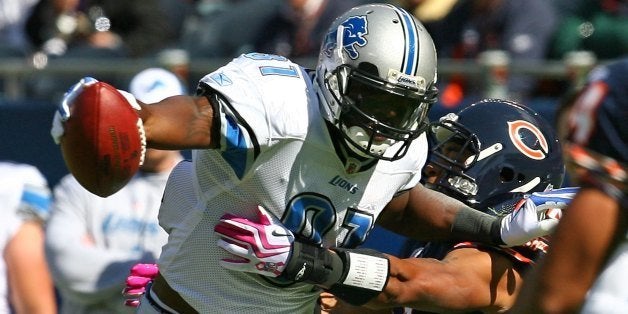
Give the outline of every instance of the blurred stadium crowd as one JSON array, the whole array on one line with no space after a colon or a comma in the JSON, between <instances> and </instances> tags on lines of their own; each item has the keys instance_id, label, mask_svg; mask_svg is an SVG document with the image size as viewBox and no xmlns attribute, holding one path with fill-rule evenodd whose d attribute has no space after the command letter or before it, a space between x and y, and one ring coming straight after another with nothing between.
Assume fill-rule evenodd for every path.
<instances>
[{"instance_id":1,"label":"blurred stadium crowd","mask_svg":"<svg viewBox=\"0 0 628 314\"><path fill-rule=\"evenodd\" d=\"M166 68L177 74L189 91L193 92L201 76L241 53L254 51L287 56L306 66L315 65L321 39L327 27L336 16L353 6L373 1L363 0L154 0L130 1L103 0L0 0L0 122L10 130L11 123L32 124L33 119L19 122L23 114L11 110L31 110L48 114L69 86L86 74L125 87L133 75L144 68L156 66ZM619 58L628 53L628 3L619 0L387 0L412 12L426 27L434 39L439 59L439 101L433 108L431 117L439 117L485 97L509 98L523 102L553 121L556 104L596 64ZM9 149L26 141L39 148L51 145L47 138L22 138L16 136L0 145L0 157L33 159L32 154ZM39 121L31 130L45 131L49 121ZM46 175L54 182L63 174L53 170Z\"/></svg>"},{"instance_id":2,"label":"blurred stadium crowd","mask_svg":"<svg viewBox=\"0 0 628 314\"><path fill-rule=\"evenodd\" d=\"M200 76L226 60L251 51L278 54L302 61L304 65L315 65L321 40L333 19L353 6L374 1L355 0L23 0L0 0L0 151L0 160L12 160L33 165L40 169L50 185L54 186L67 172L59 151L50 138L48 133L55 106L67 88L81 77L88 74L118 86L127 86L133 74L146 67L164 67L176 74L189 91L193 91ZM628 56L628 2L620 0L389 0L413 13L426 27L434 39L439 59L439 100L430 114L434 119L484 97L508 98L524 102L552 122L559 103L575 88L594 65ZM372 246L382 251L394 253L397 248L388 241L385 247Z\"/></svg>"},{"instance_id":3,"label":"blurred stadium crowd","mask_svg":"<svg viewBox=\"0 0 628 314\"><path fill-rule=\"evenodd\" d=\"M132 73L117 67L115 61L141 60L164 66L177 64L185 66L174 71L192 85L199 77L192 77L196 72L205 73L208 69L189 69L190 62L215 58L232 58L243 52L257 51L310 60L307 64L314 64L320 40L328 25L338 14L355 5L370 2L363 0L330 1L326 0L155 0L131 1L97 0L1 0L0 5L0 58L24 62L24 67L35 70L20 82L21 97L50 100L77 78L40 71L55 63L82 60L81 73L97 62L107 62L107 80L126 79ZM614 59L628 52L628 4L620 0L400 0L387 0L407 9L423 22L434 39L440 60L469 61L494 66L519 64L522 69L543 69L546 62L570 60L588 66L597 60ZM562 76L558 81L542 72L528 75L512 70L505 83L503 71L497 70L489 83L506 85L504 90L495 92L499 95L523 100L538 96L558 96L567 88ZM470 101L466 98L487 90L486 80L467 75L464 70L441 73L441 103L450 108ZM573 57L573 51L587 51ZM496 50L501 53L482 54Z\"/></svg>"}]
</instances>

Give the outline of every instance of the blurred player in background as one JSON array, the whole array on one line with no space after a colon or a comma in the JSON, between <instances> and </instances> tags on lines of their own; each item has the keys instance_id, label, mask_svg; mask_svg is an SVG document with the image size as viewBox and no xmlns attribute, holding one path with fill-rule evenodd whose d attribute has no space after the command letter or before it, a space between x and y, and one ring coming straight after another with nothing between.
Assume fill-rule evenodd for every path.
<instances>
[{"instance_id":1,"label":"blurred player in background","mask_svg":"<svg viewBox=\"0 0 628 314\"><path fill-rule=\"evenodd\" d=\"M0 262L0 313L37 314L53 314L57 312L57 307L53 282L47 267L44 251L44 223L47 218L51 201L51 194L46 180L38 169L30 165L1 161L0 166L0 219L0 248L2 255Z\"/></svg>"},{"instance_id":2,"label":"blurred player in background","mask_svg":"<svg viewBox=\"0 0 628 314\"><path fill-rule=\"evenodd\" d=\"M61 295L61 313L118 313L131 312L130 308L124 306L120 293L128 270L135 262L155 262L168 235L158 224L157 215L169 173L182 158L180 152L148 149L139 173L120 191L106 198L102 198L87 191L70 174L63 178L54 191L55 200L47 232L46 248L53 276ZM174 74L160 68L150 68L139 73L130 81L130 91L139 99L149 102L155 102L170 96L186 94L185 90Z\"/></svg>"},{"instance_id":3,"label":"blurred player in background","mask_svg":"<svg viewBox=\"0 0 628 314\"><path fill-rule=\"evenodd\" d=\"M306 278L270 278L221 268L221 261L231 256L216 246L218 238L213 229L226 211L252 219L261 203L271 212L266 218L279 217L295 234L318 246L354 247L363 242L376 221L414 238L448 239L454 236L497 244L518 245L549 232L555 222L539 220L533 208L513 217L497 218L473 209L456 200L425 188L418 183L427 155L427 110L436 100L436 52L430 36L419 22L405 11L389 4L375 4L355 7L336 19L325 37L316 71L309 71L281 56L255 53L245 54L202 78L197 89L197 97L173 97L149 106L127 97L142 118L149 148L194 148L193 161L182 163L174 169L166 188L159 218L160 224L170 234L159 260L159 272L140 304L139 313L171 312L188 313L300 313L313 311L320 291L311 280L320 280L361 300L376 295L383 288L382 284L359 286L337 281L336 274L313 276L306 282L296 282ZM275 254L264 255L257 266L278 276L285 265L280 262L290 249L291 236L268 233ZM382 254L374 256L357 256L376 269L370 276L386 279L387 259ZM58 140L63 133L63 123L60 112L53 121L52 135ZM81 80L66 97L71 100L84 90L86 80Z\"/></svg>"},{"instance_id":4,"label":"blurred player in background","mask_svg":"<svg viewBox=\"0 0 628 314\"><path fill-rule=\"evenodd\" d=\"M628 228L628 173L628 65L628 58L624 58L610 64L598 67L589 73L588 82L574 103L566 117L567 143L567 158L575 169L571 176L582 188L568 208L553 237L554 247L526 281L512 313L571 313L580 311L584 313L624 313L628 308L628 291L624 288L628 278L628 242L626 237Z\"/></svg>"},{"instance_id":5,"label":"blurred player in background","mask_svg":"<svg viewBox=\"0 0 628 314\"><path fill-rule=\"evenodd\" d=\"M429 135L432 140L431 153L427 164L423 171L427 187L456 198L475 208L496 216L502 216L526 207L551 208L551 214L558 218L561 208L568 204L576 188L549 190L560 187L564 174L561 146L550 125L531 109L509 101L489 99L471 105L456 114L446 115L431 126ZM548 238L541 237L520 246L510 248L475 242L434 242L424 243L410 256L419 258L398 259L391 257L391 275L383 294L367 305L375 307L393 307L401 304L425 311L465 311L477 310L489 313L502 312L511 307L521 284L523 274L537 258L545 254L548 247ZM321 297L321 308L324 312L337 313L370 313L369 309L362 307L354 307L339 301L331 294L323 293ZM233 243L239 241L229 235L234 233L230 228L224 238ZM391 309L383 309L378 313L391 313ZM524 193L541 192L528 195Z\"/></svg>"}]
</instances>

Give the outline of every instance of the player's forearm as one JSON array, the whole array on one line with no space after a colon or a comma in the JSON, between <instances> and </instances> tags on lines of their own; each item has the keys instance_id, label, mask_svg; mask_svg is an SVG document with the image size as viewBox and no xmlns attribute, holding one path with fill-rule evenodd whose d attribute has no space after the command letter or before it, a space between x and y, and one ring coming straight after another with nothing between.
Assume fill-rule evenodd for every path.
<instances>
[{"instance_id":1,"label":"player's forearm","mask_svg":"<svg viewBox=\"0 0 628 314\"><path fill-rule=\"evenodd\" d=\"M364 305L367 307L375 309L388 308L399 306L412 306L425 310L434 309L428 301L431 280L422 280L426 274L421 271L421 268L405 259L400 259L393 256L388 256L390 264L389 278L384 290L374 298ZM426 263L438 263L440 262L430 259L425 259Z\"/></svg>"},{"instance_id":2,"label":"player's forearm","mask_svg":"<svg viewBox=\"0 0 628 314\"><path fill-rule=\"evenodd\" d=\"M385 287L389 272L388 256L373 250L361 249L348 250L337 248L331 250L302 242L294 241L291 255L280 277L289 281L306 282L320 286L343 300L353 305L362 305L378 295Z\"/></svg>"},{"instance_id":3,"label":"player's forearm","mask_svg":"<svg viewBox=\"0 0 628 314\"><path fill-rule=\"evenodd\" d=\"M4 256L8 271L8 282L11 292L11 301L16 313L28 313L43 314L56 312L56 307L53 283L45 261L43 246L43 240L44 236L42 228L38 222L28 221L23 224L13 238L5 247Z\"/></svg>"},{"instance_id":4,"label":"player's forearm","mask_svg":"<svg viewBox=\"0 0 628 314\"><path fill-rule=\"evenodd\" d=\"M406 307L429 312L456 311L491 307L490 302L485 302L480 298L475 297L469 293L475 291L483 291L487 289L487 284L480 279L458 271L459 267L431 258L414 258L400 259L389 255L390 265L389 279L384 291L364 305L369 308L376 308ZM451 260L451 264L457 263Z\"/></svg>"},{"instance_id":5,"label":"player's forearm","mask_svg":"<svg viewBox=\"0 0 628 314\"><path fill-rule=\"evenodd\" d=\"M469 207L457 200L435 191L420 186L414 188L408 193L406 203L396 204L392 201L378 219L378 223L388 228L411 238L418 240L436 241L457 239L462 240L483 242L493 244L503 244L500 235L500 219Z\"/></svg>"},{"instance_id":6,"label":"player's forearm","mask_svg":"<svg viewBox=\"0 0 628 314\"><path fill-rule=\"evenodd\" d=\"M400 259L389 255L385 255L389 262L387 281L383 289L368 291L366 297L363 293L359 299L354 296L362 292L351 286L344 285L338 294L338 287L329 289L329 284L323 285L338 298L353 305L361 305L366 308L373 309L383 309L397 307L407 307L429 312L458 311L481 309L487 312L496 312L504 310L512 305L514 297L515 285L519 285L519 274L514 274L508 271L498 271L502 276L496 287L491 286L490 280L497 280L490 275L492 267L483 268L483 265L491 265L491 261L495 261L493 267L497 268L504 267L512 268L511 261L498 255L492 256L473 250L469 254L475 257L465 264L461 259L453 259L447 262L426 258L414 258ZM339 259L343 262L332 266L345 269L354 267L343 259ZM334 251L319 249L323 252L332 256L338 254ZM361 252L357 250L345 250L351 252L353 259ZM337 282L342 283L344 279Z\"/></svg>"},{"instance_id":7,"label":"player's forearm","mask_svg":"<svg viewBox=\"0 0 628 314\"><path fill-rule=\"evenodd\" d=\"M452 307L443 307L450 303L454 309L463 308L464 304L459 304L461 298L456 298L456 293L451 292L452 287L456 287L457 278L449 272L445 266L439 261L431 259L402 259L370 250L360 249L352 249L348 250L336 248L332 250L297 241L287 266L282 275L284 279L302 281L319 285L340 299L352 305L362 305L373 309L390 308L400 306L411 306L425 310L434 310Z\"/></svg>"},{"instance_id":8,"label":"player's forearm","mask_svg":"<svg viewBox=\"0 0 628 314\"><path fill-rule=\"evenodd\" d=\"M419 185L409 191L396 197L388 203L378 218L377 223L389 229L413 239L430 241L445 240L451 240L452 236L452 225L460 208L466 207L463 203L453 198L446 196L439 192L428 189Z\"/></svg>"},{"instance_id":9,"label":"player's forearm","mask_svg":"<svg viewBox=\"0 0 628 314\"><path fill-rule=\"evenodd\" d=\"M206 148L216 147L212 140L212 126L214 122L214 111L206 97L173 96L155 104L142 106L143 109L138 112L143 121L144 127L146 134L148 147L160 149L183 149Z\"/></svg>"}]
</instances>

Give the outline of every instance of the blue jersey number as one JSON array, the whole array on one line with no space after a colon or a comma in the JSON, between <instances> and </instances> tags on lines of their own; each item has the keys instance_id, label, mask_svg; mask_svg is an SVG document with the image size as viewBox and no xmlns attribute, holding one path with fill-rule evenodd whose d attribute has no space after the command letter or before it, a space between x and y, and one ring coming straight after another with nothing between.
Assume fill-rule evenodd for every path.
<instances>
[{"instance_id":1,"label":"blue jersey number","mask_svg":"<svg viewBox=\"0 0 628 314\"><path fill-rule=\"evenodd\" d=\"M274 66L259 66L260 71L263 76L270 75L276 75L292 77L299 77L299 71L295 66L291 65L286 67ZM245 57L255 60L267 60L284 61L288 61L288 59L282 56L270 54L256 53L250 53L245 55Z\"/></svg>"},{"instance_id":2,"label":"blue jersey number","mask_svg":"<svg viewBox=\"0 0 628 314\"><path fill-rule=\"evenodd\" d=\"M322 195L313 193L304 193L298 195L292 199L288 205L288 208L282 219L282 223L295 234L307 239L316 244L321 244L326 233L330 231L334 226L337 220L337 212L331 201L326 197ZM347 230L345 237L340 242L340 246L350 248L355 247L364 241L369 231L372 227L374 223L374 217L370 214L356 210L352 208L348 208L343 221L341 227Z\"/></svg>"},{"instance_id":3,"label":"blue jersey number","mask_svg":"<svg viewBox=\"0 0 628 314\"><path fill-rule=\"evenodd\" d=\"M299 235L304 238L309 239L312 243L321 244L326 234L335 226L337 219L337 212L330 199L320 194L308 193L304 193L298 195L291 200L285 213L282 219L282 223L294 233ZM374 216L351 208L348 208L344 217L341 227L347 230L345 237L340 242L342 247L354 247L363 242L374 223ZM299 77L299 69L292 65L287 66L260 66L259 68L262 75L276 75L292 77ZM251 53L244 55L248 58L255 60L289 61L285 57L277 55L258 53Z\"/></svg>"}]
</instances>

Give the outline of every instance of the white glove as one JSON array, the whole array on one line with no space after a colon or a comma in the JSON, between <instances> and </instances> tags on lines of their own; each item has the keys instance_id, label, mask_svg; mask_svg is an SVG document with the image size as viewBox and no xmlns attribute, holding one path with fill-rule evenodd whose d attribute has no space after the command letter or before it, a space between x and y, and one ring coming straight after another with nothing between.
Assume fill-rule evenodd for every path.
<instances>
[{"instance_id":1,"label":"white glove","mask_svg":"<svg viewBox=\"0 0 628 314\"><path fill-rule=\"evenodd\" d=\"M53 118L52 125L50 133L55 143L59 144L61 138L65 132L64 127L64 123L70 118L71 112L71 106L76 97L82 93L85 88L98 82L99 81L91 77L84 77L77 83L72 86L65 94ZM134 96L126 91L118 90L126 99L131 107L137 110L141 110L141 108ZM143 133L143 128L139 130Z\"/></svg>"},{"instance_id":2,"label":"white glove","mask_svg":"<svg viewBox=\"0 0 628 314\"><path fill-rule=\"evenodd\" d=\"M60 104L57 109L53 118L51 130L51 135L55 143L59 145L60 140L64 133L64 127L63 123L69 119L71 112L70 107L76 97L81 94L85 87L92 85L98 82L96 79L89 77L83 77L79 82L75 84L65 93L63 98Z\"/></svg>"},{"instance_id":3,"label":"white glove","mask_svg":"<svg viewBox=\"0 0 628 314\"><path fill-rule=\"evenodd\" d=\"M561 215L560 210L567 207L577 192L579 188L564 188L542 192L537 192L527 195L516 204L514 210L503 218L501 222L501 237L506 246L513 246L522 245L535 238L550 234L558 224Z\"/></svg>"},{"instance_id":4,"label":"white glove","mask_svg":"<svg viewBox=\"0 0 628 314\"><path fill-rule=\"evenodd\" d=\"M276 219L262 207L258 206L258 223L250 220L230 214L224 215L213 230L221 237L217 245L230 253L236 255L240 259L224 259L219 263L225 268L239 271L250 272L272 277L277 277L283 272L289 259L294 237L291 231L287 229Z\"/></svg>"}]
</instances>

